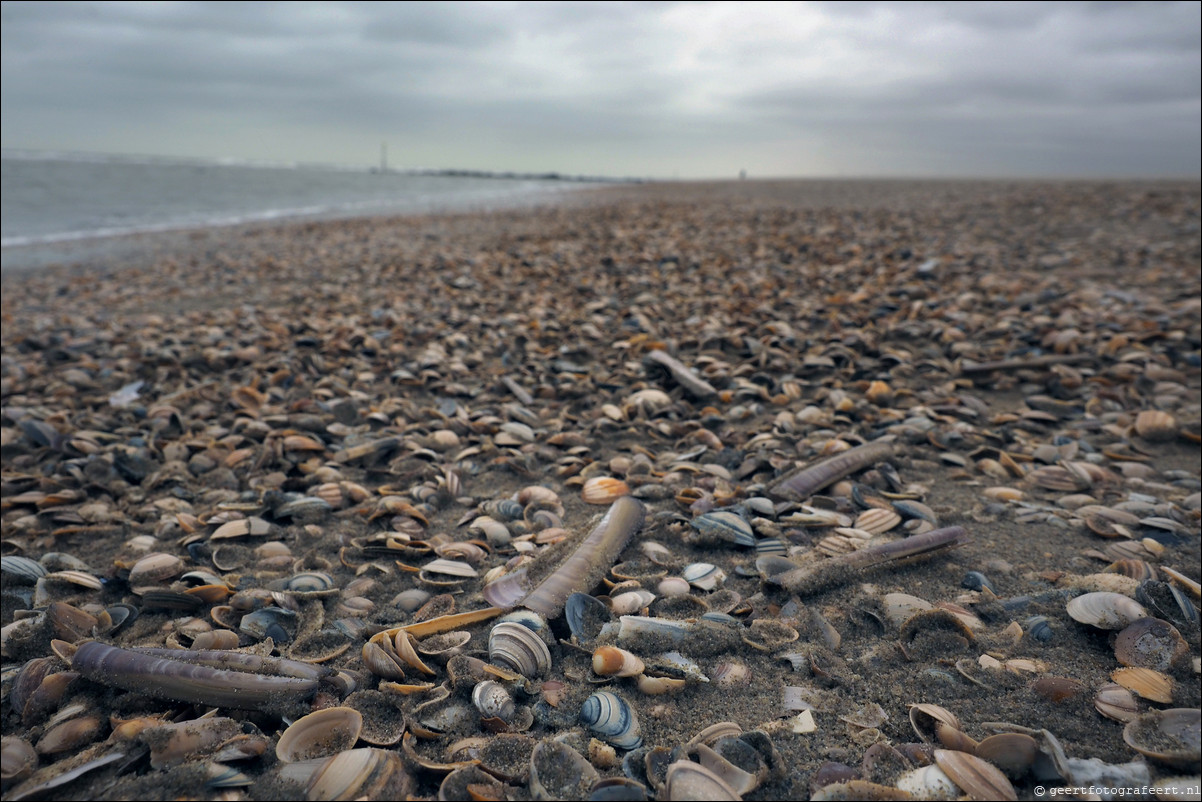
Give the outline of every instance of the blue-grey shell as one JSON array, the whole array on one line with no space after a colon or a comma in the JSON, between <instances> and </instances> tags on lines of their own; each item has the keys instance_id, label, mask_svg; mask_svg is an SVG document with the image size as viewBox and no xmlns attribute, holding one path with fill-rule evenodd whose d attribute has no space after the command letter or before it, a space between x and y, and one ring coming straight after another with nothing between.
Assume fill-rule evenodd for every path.
<instances>
[{"instance_id":1,"label":"blue-grey shell","mask_svg":"<svg viewBox=\"0 0 1202 802\"><path fill-rule=\"evenodd\" d=\"M755 546L755 537L751 525L736 513L724 510L719 510L699 515L689 523L700 533L710 537L744 546Z\"/></svg>"},{"instance_id":2,"label":"blue-grey shell","mask_svg":"<svg viewBox=\"0 0 1202 802\"><path fill-rule=\"evenodd\" d=\"M633 710L622 698L610 692L603 692L592 693L583 703L580 714L580 720L595 734L616 747L629 750L638 748L643 742L637 719Z\"/></svg>"}]
</instances>

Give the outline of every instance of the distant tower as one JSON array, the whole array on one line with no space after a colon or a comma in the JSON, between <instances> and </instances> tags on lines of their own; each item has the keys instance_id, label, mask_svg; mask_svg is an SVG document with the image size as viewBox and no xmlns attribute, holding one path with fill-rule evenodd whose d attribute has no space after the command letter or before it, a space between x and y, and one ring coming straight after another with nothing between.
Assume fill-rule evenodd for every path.
<instances>
[{"instance_id":1,"label":"distant tower","mask_svg":"<svg viewBox=\"0 0 1202 802\"><path fill-rule=\"evenodd\" d=\"M387 172L387 144L385 141L381 146L380 171L383 172Z\"/></svg>"}]
</instances>

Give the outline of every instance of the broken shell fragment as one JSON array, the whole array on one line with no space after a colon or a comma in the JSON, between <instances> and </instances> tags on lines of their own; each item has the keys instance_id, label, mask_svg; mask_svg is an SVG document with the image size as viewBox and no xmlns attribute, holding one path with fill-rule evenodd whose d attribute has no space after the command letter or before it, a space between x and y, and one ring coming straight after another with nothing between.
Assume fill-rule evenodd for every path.
<instances>
[{"instance_id":1,"label":"broken shell fragment","mask_svg":"<svg viewBox=\"0 0 1202 802\"><path fill-rule=\"evenodd\" d=\"M1174 708L1165 710L1153 710L1129 722L1123 730L1124 741L1131 747L1145 756L1183 770L1196 769L1202 756L1202 740L1200 736L1200 716L1202 712L1198 709Z\"/></svg>"},{"instance_id":2,"label":"broken shell fragment","mask_svg":"<svg viewBox=\"0 0 1202 802\"><path fill-rule=\"evenodd\" d=\"M1125 628L1116 636L1114 647L1116 659L1125 666L1148 668L1163 672L1189 655L1189 648L1176 628L1167 622L1156 618L1141 618Z\"/></svg>"},{"instance_id":3,"label":"broken shell fragment","mask_svg":"<svg viewBox=\"0 0 1202 802\"><path fill-rule=\"evenodd\" d=\"M538 742L532 751L530 759L529 790L535 800L583 799L599 778L597 771L580 753L563 743L555 740Z\"/></svg>"}]
</instances>

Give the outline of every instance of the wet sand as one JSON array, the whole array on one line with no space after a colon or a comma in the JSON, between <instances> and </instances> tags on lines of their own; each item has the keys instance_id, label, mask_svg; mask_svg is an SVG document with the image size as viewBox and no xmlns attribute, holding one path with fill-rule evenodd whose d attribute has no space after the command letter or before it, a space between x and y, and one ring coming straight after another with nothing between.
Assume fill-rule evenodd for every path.
<instances>
[{"instance_id":1,"label":"wet sand","mask_svg":"<svg viewBox=\"0 0 1202 802\"><path fill-rule=\"evenodd\" d=\"M71 264L5 273L3 300L4 555L71 554L109 582L100 592L55 582L44 600L143 607L140 618L102 641L125 646L163 645L187 615L146 606L119 577L147 550L181 556L186 570L218 570L237 589L262 587L303 567L323 567L343 589L366 561L361 539L393 530L444 542L466 539L475 506L542 484L560 495L563 528L578 539L604 508L581 500L586 479L619 478L647 505L647 521L618 560L641 559L648 541L667 546L672 575L699 561L721 568L727 595L694 588L695 607L733 615L732 629L693 655L712 681L649 697L627 679L608 684L634 707L646 747L677 747L716 721L767 731L783 765L744 799L807 798L823 778L894 784L903 765L875 742L899 747L919 741L906 712L915 702L945 706L977 742L999 721L1054 732L1067 756L1124 765L1140 756L1123 741L1123 724L1098 714L1093 697L1119 667L1111 633L1073 621L1061 596L1094 588L1107 566L1199 576L1199 189L1197 183L907 182L829 181L649 185L581 191L555 207L484 214L338 221L200 231ZM925 562L884 568L800 599L763 579L748 546L696 544L690 520L710 509L769 497L785 471L877 438L890 438L898 486L879 467L850 476L878 501L920 501L937 527L963 526L968 542ZM220 504L254 504L298 562L287 571L253 562L221 572L185 545L213 532ZM164 793L217 799L219 790L198 790L199 764L152 770L134 740L127 759L42 794L42 798L127 798ZM868 538L792 518L803 509L779 500L755 522L757 541L777 536L795 558L913 535L921 518ZM597 686L584 652L556 643L549 678L565 683L564 699L525 733L589 751L575 714ZM77 680L64 697L104 720L97 741L109 737L109 714L164 713L183 721L203 711ZM277 716L221 711L260 730L271 746L262 757L231 763L253 782L231 798L291 798L302 788L280 780L273 744L283 728ZM38 743L47 721L14 712L9 669L51 652L49 622L6 642L3 733ZM1197 621L1179 626L1186 654L1169 666L1171 701L1137 701L1137 711L1200 707ZM382 559L363 620L377 629L413 620L393 599L420 581ZM962 606L968 630L939 617L907 627L887 620L888 593ZM343 482L340 503L307 518L276 515L271 498ZM717 394L700 399L643 358L661 347L712 385ZM418 504L415 486L444 487L450 470L462 486L412 515L384 503L390 492ZM1119 538L1096 535L1082 507L1138 511ZM808 688L818 729L797 734L784 687ZM800 634L796 641L754 649L751 622L776 619ZM4 574L4 625L32 603L31 588ZM425 761L442 760L450 742L486 733L475 724L415 747ZM441 775L405 757L415 796L436 796ZM39 762L42 783L80 752L117 749L84 742ZM377 684L358 654L364 635L328 665L360 672L361 688ZM861 512L837 485L809 503L856 519ZM376 458L346 458L350 446L392 435L404 444ZM478 576L454 588L456 610L483 608ZM478 575L514 557L514 547L493 542ZM136 379L144 382L133 405L115 409L109 396ZM1146 762L1150 780L1199 773L1193 768ZM1012 782L1019 798L1034 798L1040 778L1020 769ZM996 599L964 587L968 571L984 573ZM1014 634L1045 615L1050 641ZM144 459L144 471L115 470L119 453ZM327 624L344 615L334 598L322 602ZM505 794L524 799L529 778L516 777ZM472 647L484 647L489 624L476 624ZM980 657L1031 662L988 669ZM623 773L594 754L601 776ZM210 604L192 613L211 623Z\"/></svg>"}]
</instances>

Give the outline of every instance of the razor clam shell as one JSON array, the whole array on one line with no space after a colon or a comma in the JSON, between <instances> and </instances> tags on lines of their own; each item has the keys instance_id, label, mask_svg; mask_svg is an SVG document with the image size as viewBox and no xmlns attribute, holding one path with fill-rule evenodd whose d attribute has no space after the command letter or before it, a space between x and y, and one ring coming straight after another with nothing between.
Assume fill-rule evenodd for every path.
<instances>
[{"instance_id":1,"label":"razor clam shell","mask_svg":"<svg viewBox=\"0 0 1202 802\"><path fill-rule=\"evenodd\" d=\"M521 589L526 579L524 571L509 574L483 588L482 594L493 606L508 608L519 603L541 614L549 620L558 617L567 598L572 592L588 588L597 583L613 563L616 557L643 524L645 508L642 502L627 496L615 501L595 528L565 560L533 590L527 593Z\"/></svg>"},{"instance_id":2,"label":"razor clam shell","mask_svg":"<svg viewBox=\"0 0 1202 802\"><path fill-rule=\"evenodd\" d=\"M317 692L318 682L314 679L262 675L209 667L121 649L93 641L80 645L72 656L71 665L83 677L104 684L155 697L212 706L242 709L268 709L309 699Z\"/></svg>"}]
</instances>

